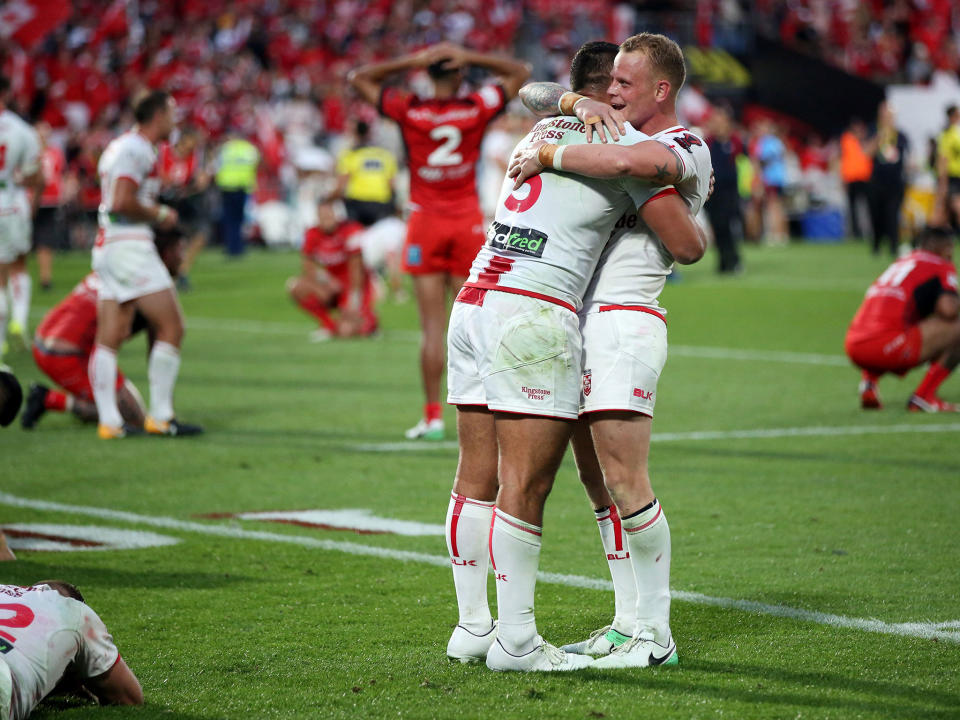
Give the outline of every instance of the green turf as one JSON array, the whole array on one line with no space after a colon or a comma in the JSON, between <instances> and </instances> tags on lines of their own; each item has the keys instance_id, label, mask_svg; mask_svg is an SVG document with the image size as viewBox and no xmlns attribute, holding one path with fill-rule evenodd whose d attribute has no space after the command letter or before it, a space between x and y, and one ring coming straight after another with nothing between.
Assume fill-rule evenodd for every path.
<instances>
[{"instance_id":1,"label":"green turf","mask_svg":"<svg viewBox=\"0 0 960 720\"><path fill-rule=\"evenodd\" d=\"M174 547L122 552L21 553L18 563L0 566L0 582L26 583L56 575L78 583L112 631L123 654L143 683L148 705L144 710L96 709L75 701L47 701L36 717L317 718L960 718L960 646L952 642L888 635L676 600L671 621L682 659L679 668L566 675L503 675L447 662L443 649L456 617L450 572L442 566L348 554L266 540L236 539L70 513L16 509L0 503L0 522L74 523L153 530L183 540ZM363 535L247 521L196 519L201 514L250 510L366 508L385 517L442 524L457 450L430 445L414 452L374 452L356 445L399 442L420 411L414 305L383 306L383 335L378 339L308 344L311 322L284 297L283 281L298 265L295 255L253 253L238 263L211 252L202 256L192 278L196 289L182 298L189 324L176 400L180 416L208 427L203 438L176 441L145 439L106 443L68 416L47 415L32 434L13 427L0 433L0 489L14 496L443 556L443 538ZM955 429L932 432L711 440L687 438L654 443L650 471L672 527L674 590L893 623L959 621L960 579L957 569L960 450ZM744 276L719 279L710 256L665 290L673 352L660 385L654 434L758 429L958 424L960 417L907 415L903 407L920 374L881 381L886 410L864 414L857 406L855 371L841 363L843 333L867 285L887 264L857 245L748 249ZM568 458L547 507L541 570L606 579L594 522ZM611 619L612 594L541 582L536 599L540 632L555 644L579 640ZM55 292L35 294L33 322L86 271L86 254L57 257ZM813 354L826 364L712 357L703 348ZM144 344L139 337L121 352L121 366L146 394ZM25 381L40 379L27 354L14 352L6 358ZM950 378L941 393L960 401L960 381Z\"/></svg>"}]
</instances>

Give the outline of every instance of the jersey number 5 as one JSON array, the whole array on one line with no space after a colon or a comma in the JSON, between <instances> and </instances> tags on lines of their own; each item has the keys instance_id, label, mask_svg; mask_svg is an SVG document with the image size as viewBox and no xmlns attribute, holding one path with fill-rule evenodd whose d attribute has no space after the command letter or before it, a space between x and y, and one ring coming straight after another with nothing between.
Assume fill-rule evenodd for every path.
<instances>
[{"instance_id":1,"label":"jersey number 5","mask_svg":"<svg viewBox=\"0 0 960 720\"><path fill-rule=\"evenodd\" d=\"M0 604L0 614L7 612L13 612L12 617L0 617L0 626L4 626L12 628L23 628L29 626L33 621L35 616L32 610L25 605L21 604L12 603L10 604ZM13 644L16 638L0 629L0 654L4 654L13 649Z\"/></svg>"},{"instance_id":2,"label":"jersey number 5","mask_svg":"<svg viewBox=\"0 0 960 720\"><path fill-rule=\"evenodd\" d=\"M427 157L427 165L432 166L450 166L460 164L463 160L463 156L456 151L462 140L462 133L458 127L451 125L439 125L429 132L429 137L434 140L443 142Z\"/></svg>"}]
</instances>

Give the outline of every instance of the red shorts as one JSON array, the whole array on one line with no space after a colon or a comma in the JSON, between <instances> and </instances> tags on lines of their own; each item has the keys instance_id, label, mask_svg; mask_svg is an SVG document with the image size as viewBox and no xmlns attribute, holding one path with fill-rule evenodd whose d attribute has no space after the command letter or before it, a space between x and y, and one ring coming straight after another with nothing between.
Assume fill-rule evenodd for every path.
<instances>
[{"instance_id":1,"label":"red shorts","mask_svg":"<svg viewBox=\"0 0 960 720\"><path fill-rule=\"evenodd\" d=\"M70 355L49 353L45 352L35 344L33 348L33 355L38 367L55 383L73 395L82 400L93 401L93 393L88 374L89 355L74 354ZM116 390L121 389L127 379L118 368Z\"/></svg>"},{"instance_id":2,"label":"red shorts","mask_svg":"<svg viewBox=\"0 0 960 720\"><path fill-rule=\"evenodd\" d=\"M846 352L854 364L865 370L879 373L888 372L902 375L921 363L922 335L920 328L915 325L896 329L882 331L859 337L848 334L845 345Z\"/></svg>"},{"instance_id":3,"label":"red shorts","mask_svg":"<svg viewBox=\"0 0 960 720\"><path fill-rule=\"evenodd\" d=\"M403 254L403 267L408 273L415 274L441 273L457 277L467 277L474 259L485 240L482 214L478 206L463 214L453 215L439 215L416 211L412 212L407 222L407 233Z\"/></svg>"}]
</instances>

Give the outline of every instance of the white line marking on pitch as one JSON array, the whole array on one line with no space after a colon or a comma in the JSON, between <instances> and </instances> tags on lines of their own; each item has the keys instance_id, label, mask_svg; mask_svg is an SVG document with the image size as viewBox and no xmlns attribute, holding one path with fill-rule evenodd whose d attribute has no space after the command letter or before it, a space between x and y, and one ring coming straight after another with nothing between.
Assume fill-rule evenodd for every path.
<instances>
[{"instance_id":1,"label":"white line marking on pitch","mask_svg":"<svg viewBox=\"0 0 960 720\"><path fill-rule=\"evenodd\" d=\"M744 349L707 346L685 345L670 345L668 354L681 357L736 360L845 367L851 367L850 361L844 356L840 355ZM187 328L208 331L237 332L260 334L303 336L309 332L309 326L290 323L283 323L271 321L255 321L226 318L221 319L209 317L188 317ZM420 342L420 333L416 331L402 330L385 330L384 335L385 339L408 342Z\"/></svg>"},{"instance_id":2,"label":"white line marking on pitch","mask_svg":"<svg viewBox=\"0 0 960 720\"><path fill-rule=\"evenodd\" d=\"M651 442L673 442L742 439L763 439L797 437L817 437L822 436L951 432L960 431L960 422L931 424L908 424L857 426L814 426L787 428L750 429L726 431L699 431L668 433L652 433ZM364 452L405 452L438 449L456 449L459 445L454 441L410 441L404 442L354 444L347 446L349 450Z\"/></svg>"},{"instance_id":3,"label":"white line marking on pitch","mask_svg":"<svg viewBox=\"0 0 960 720\"><path fill-rule=\"evenodd\" d=\"M143 515L104 508L80 506L23 498L0 492L0 504L30 509L73 514L230 538L285 543L310 548L426 564L442 567L449 567L449 557L302 536L247 530L221 525L204 524L165 517ZM814 623L839 628L926 639L936 639L960 644L960 619L936 623L928 622L889 623L874 619L851 617L733 598L712 597L699 593L673 590L671 594L674 599L696 604L761 614ZM613 590L611 581L582 576L545 572L540 572L537 577L541 582L594 590Z\"/></svg>"}]
</instances>

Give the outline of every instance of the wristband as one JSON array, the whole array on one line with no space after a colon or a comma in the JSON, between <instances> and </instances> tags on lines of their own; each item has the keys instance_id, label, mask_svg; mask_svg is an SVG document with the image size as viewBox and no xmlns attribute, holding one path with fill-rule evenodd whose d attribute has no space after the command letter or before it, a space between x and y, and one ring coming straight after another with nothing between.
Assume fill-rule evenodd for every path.
<instances>
[{"instance_id":1,"label":"wristband","mask_svg":"<svg viewBox=\"0 0 960 720\"><path fill-rule=\"evenodd\" d=\"M554 154L553 153L552 162L553 168L558 171L562 171L561 159L566 147L567 146L559 146Z\"/></svg>"},{"instance_id":2,"label":"wristband","mask_svg":"<svg viewBox=\"0 0 960 720\"><path fill-rule=\"evenodd\" d=\"M547 143L540 146L538 150L537 157L538 162L545 168L554 168L554 157L559 148L560 147L554 144Z\"/></svg>"},{"instance_id":3,"label":"wristband","mask_svg":"<svg viewBox=\"0 0 960 720\"><path fill-rule=\"evenodd\" d=\"M558 102L558 106L559 110L562 115L573 115L574 106L586 97L570 91L566 91L560 98Z\"/></svg>"}]
</instances>

